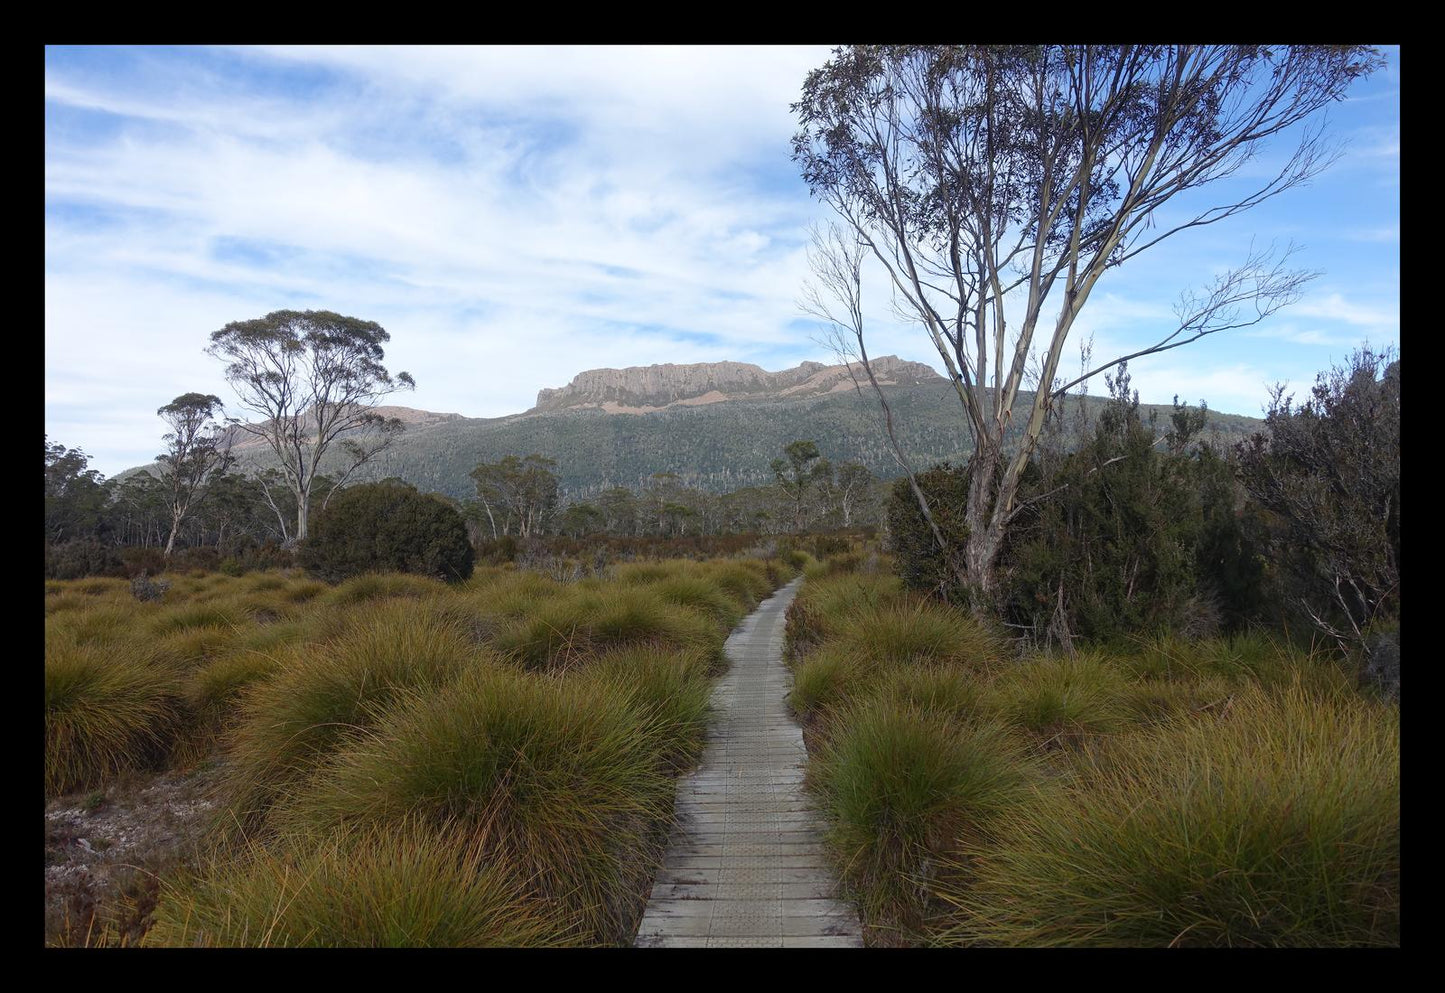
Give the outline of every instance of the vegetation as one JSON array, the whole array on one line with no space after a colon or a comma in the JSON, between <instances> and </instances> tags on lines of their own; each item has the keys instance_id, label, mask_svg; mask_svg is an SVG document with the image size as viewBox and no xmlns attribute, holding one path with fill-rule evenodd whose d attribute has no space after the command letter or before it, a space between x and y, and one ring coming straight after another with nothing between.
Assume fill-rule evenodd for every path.
<instances>
[{"instance_id":1,"label":"vegetation","mask_svg":"<svg viewBox=\"0 0 1445 993\"><path fill-rule=\"evenodd\" d=\"M344 454L338 484L377 456L401 428L400 420L384 418L373 410L383 398L397 390L415 388L411 375L402 371L394 379L382 364L388 333L378 324L326 311L282 311L249 321L233 322L211 334L208 354L226 363L226 378L239 397L241 405L261 419L256 423L238 423L238 429L262 439L269 449L296 507L295 532L285 536L286 544L306 540L311 497L326 453Z\"/></svg>"},{"instance_id":2,"label":"vegetation","mask_svg":"<svg viewBox=\"0 0 1445 993\"><path fill-rule=\"evenodd\" d=\"M124 579L51 581L46 594L46 795L113 789L139 771L214 769L216 817L199 855L161 869L153 910L123 909L126 894L98 895L68 941L177 945L625 945L635 930L671 823L674 779L700 755L723 639L737 619L794 572L783 560L721 559L636 561L566 581L512 567L483 566L459 583L400 573L365 574L331 587L295 572L170 574L171 587L160 600L137 602ZM316 535L349 489L316 519Z\"/></svg>"},{"instance_id":3,"label":"vegetation","mask_svg":"<svg viewBox=\"0 0 1445 993\"><path fill-rule=\"evenodd\" d=\"M832 821L829 849L875 945L1338 946L1399 944L1399 709L1354 687L1341 658L1251 633L1210 640L1173 635L1077 653L1032 651L1012 660L1002 641L958 607L925 600L896 581L857 571L811 577L789 614L788 640L797 683L789 702L805 723L812 758L807 781ZM920 617L915 633L869 641L861 633L886 616Z\"/></svg>"},{"instance_id":4,"label":"vegetation","mask_svg":"<svg viewBox=\"0 0 1445 993\"><path fill-rule=\"evenodd\" d=\"M1379 51L1362 46L1089 45L854 46L807 75L798 104L794 157L811 192L830 206L841 223L815 241L812 310L834 329L840 351L858 358L875 387L865 341L862 265L877 264L939 353L971 445L969 487L962 515L969 531L961 549L935 535L961 587L976 590L973 607L981 616L992 608L1003 547L1019 507L1020 487L1058 396L1131 358L1176 348L1211 334L1256 323L1295 300L1311 274L1286 268L1288 253L1253 252L1202 290L1184 292L1176 325L1150 346L1099 364L1068 384L1059 382L1059 366L1070 331L1102 275L1176 234L1233 216L1308 180L1331 163L1318 128L1303 127L1384 63ZM1165 220L1172 206L1240 170L1284 130L1299 138L1297 148L1244 188L1229 185L1220 202ZM1008 425L1022 431L1015 451L1004 454ZM1027 375L1039 386L1030 403L1018 394ZM931 512L924 492L914 488L924 517Z\"/></svg>"},{"instance_id":5,"label":"vegetation","mask_svg":"<svg viewBox=\"0 0 1445 993\"><path fill-rule=\"evenodd\" d=\"M461 514L445 501L400 482L355 485L341 491L316 518L311 535L303 546L299 562L318 576L333 583L365 572L402 572L422 574L451 581L465 580L472 574L474 555Z\"/></svg>"}]
</instances>

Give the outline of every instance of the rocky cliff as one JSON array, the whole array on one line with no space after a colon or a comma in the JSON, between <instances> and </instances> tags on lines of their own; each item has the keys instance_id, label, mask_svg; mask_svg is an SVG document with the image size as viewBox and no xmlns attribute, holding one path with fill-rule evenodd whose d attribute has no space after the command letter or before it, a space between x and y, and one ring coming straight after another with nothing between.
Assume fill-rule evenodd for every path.
<instances>
[{"instance_id":1,"label":"rocky cliff","mask_svg":"<svg viewBox=\"0 0 1445 993\"><path fill-rule=\"evenodd\" d=\"M599 408L610 413L645 413L674 406L696 406L737 399L798 398L854 388L850 367L807 361L795 368L771 373L754 364L734 362L658 365L620 369L595 369L578 374L566 387L539 391L535 412L582 408ZM883 385L914 385L942 378L929 366L886 355L872 360L873 371ZM855 364L851 371L864 381L861 369Z\"/></svg>"}]
</instances>

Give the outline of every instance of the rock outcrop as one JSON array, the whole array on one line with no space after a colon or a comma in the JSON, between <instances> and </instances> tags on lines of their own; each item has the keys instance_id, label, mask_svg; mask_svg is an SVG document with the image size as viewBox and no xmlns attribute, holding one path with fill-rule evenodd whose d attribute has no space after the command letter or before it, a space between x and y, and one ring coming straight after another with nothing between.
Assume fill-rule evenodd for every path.
<instances>
[{"instance_id":1,"label":"rock outcrop","mask_svg":"<svg viewBox=\"0 0 1445 993\"><path fill-rule=\"evenodd\" d=\"M776 397L800 397L854 388L849 366L806 361L795 368L771 373L754 364L731 362L657 365L619 369L596 369L579 373L566 387L540 390L534 411L549 411L592 406L616 413L644 413L677 405L699 405L731 400ZM885 385L914 384L942 378L928 366L887 355L871 360L875 376ZM863 381L862 371L855 363L851 371Z\"/></svg>"}]
</instances>

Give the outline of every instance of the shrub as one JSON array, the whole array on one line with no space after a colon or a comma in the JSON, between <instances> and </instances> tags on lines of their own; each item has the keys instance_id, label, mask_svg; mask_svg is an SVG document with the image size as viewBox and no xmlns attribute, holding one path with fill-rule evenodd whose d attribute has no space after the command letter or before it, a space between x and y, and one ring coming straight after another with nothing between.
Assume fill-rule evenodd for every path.
<instances>
[{"instance_id":1,"label":"shrub","mask_svg":"<svg viewBox=\"0 0 1445 993\"><path fill-rule=\"evenodd\" d=\"M421 493L409 485L389 482L354 486L336 493L325 510L316 516L301 552L301 564L331 583L366 572L393 571L416 573L450 581L462 581L471 576L474 556L461 515L441 497Z\"/></svg>"},{"instance_id":2,"label":"shrub","mask_svg":"<svg viewBox=\"0 0 1445 993\"><path fill-rule=\"evenodd\" d=\"M69 541L46 546L45 577L49 579L78 579L89 576L125 576L126 569L120 553L116 548L93 539L74 539Z\"/></svg>"}]
</instances>

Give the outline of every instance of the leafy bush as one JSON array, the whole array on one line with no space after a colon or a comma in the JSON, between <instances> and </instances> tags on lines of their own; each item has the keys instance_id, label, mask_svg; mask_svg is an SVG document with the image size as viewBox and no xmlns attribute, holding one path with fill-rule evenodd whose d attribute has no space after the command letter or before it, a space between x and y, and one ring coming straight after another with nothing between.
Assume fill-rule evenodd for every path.
<instances>
[{"instance_id":1,"label":"leafy bush","mask_svg":"<svg viewBox=\"0 0 1445 993\"><path fill-rule=\"evenodd\" d=\"M47 579L77 579L89 576L122 576L126 574L125 564L118 549L91 538L77 539L46 546L45 575Z\"/></svg>"},{"instance_id":2,"label":"leafy bush","mask_svg":"<svg viewBox=\"0 0 1445 993\"><path fill-rule=\"evenodd\" d=\"M1266 416L1267 434L1258 434L1238 447L1242 478L1252 496L1274 515L1268 538L1280 585L1301 616L1348 649L1361 649L1372 625L1398 620L1400 600L1400 363L1390 355L1365 348L1352 355L1346 365L1320 374L1310 399L1298 407L1277 388Z\"/></svg>"},{"instance_id":3,"label":"leafy bush","mask_svg":"<svg viewBox=\"0 0 1445 993\"><path fill-rule=\"evenodd\" d=\"M337 493L313 522L300 554L301 565L332 583L366 572L396 571L422 574L454 582L467 579L472 573L474 558L463 517L441 497L425 494L404 483L386 482L353 486Z\"/></svg>"},{"instance_id":4,"label":"leafy bush","mask_svg":"<svg viewBox=\"0 0 1445 993\"><path fill-rule=\"evenodd\" d=\"M958 596L957 581L923 515L906 475L893 483L886 509L889 543L898 574L909 588L941 593L950 598ZM944 461L916 475L916 482L928 501L931 513L945 541L953 548L963 549L970 530L962 517L969 483L968 468Z\"/></svg>"}]
</instances>

